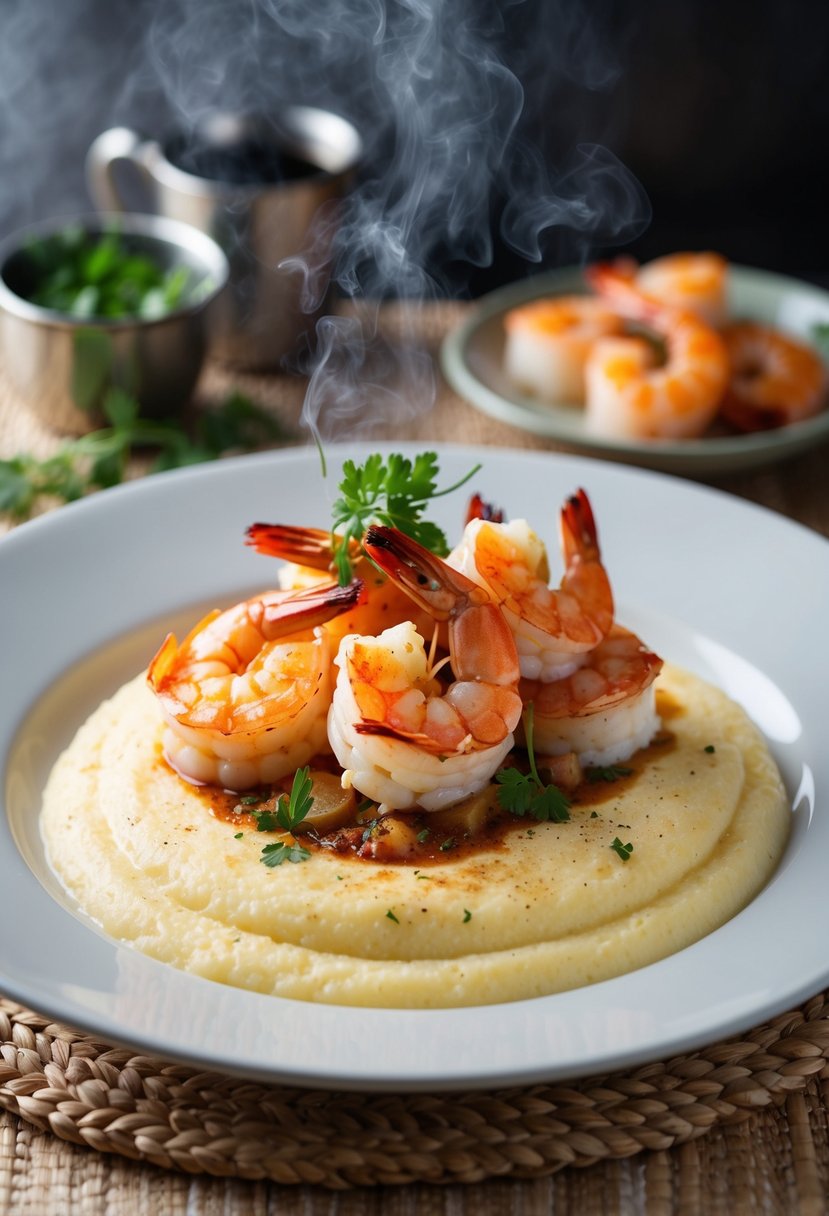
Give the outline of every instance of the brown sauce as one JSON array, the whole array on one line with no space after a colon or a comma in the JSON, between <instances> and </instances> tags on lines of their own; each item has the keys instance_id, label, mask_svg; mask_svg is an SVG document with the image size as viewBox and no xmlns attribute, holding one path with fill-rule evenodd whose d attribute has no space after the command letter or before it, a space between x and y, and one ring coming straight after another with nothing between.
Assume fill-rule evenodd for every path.
<instances>
[{"instance_id":1,"label":"brown sauce","mask_svg":"<svg viewBox=\"0 0 829 1216\"><path fill-rule=\"evenodd\" d=\"M448 860L468 859L478 853L505 850L511 834L531 835L541 826L531 818L521 818L503 811L499 806L494 782L486 793L474 797L486 798L486 810L474 832L451 823L451 813L399 812L378 819L375 804L362 804L355 821L323 834L312 831L299 831L295 834L305 848L320 852L328 852L369 864L394 864L408 866L437 866ZM571 805L571 820L579 819L597 807L623 795L656 758L677 746L674 734L663 728L648 746L623 763L605 768L587 768L581 784L566 793ZM208 814L240 831L258 831L257 812L274 809L276 799L290 788L290 777L274 787L240 795L209 786L188 785L191 796L196 798ZM683 713L681 705L662 695L657 706L664 721ZM310 769L338 773L334 758L320 756L313 761ZM526 768L526 756L517 753L508 757L504 766ZM455 811L462 820L462 803ZM264 842L271 838L271 833L262 833ZM404 847L397 843L402 835Z\"/></svg>"}]
</instances>

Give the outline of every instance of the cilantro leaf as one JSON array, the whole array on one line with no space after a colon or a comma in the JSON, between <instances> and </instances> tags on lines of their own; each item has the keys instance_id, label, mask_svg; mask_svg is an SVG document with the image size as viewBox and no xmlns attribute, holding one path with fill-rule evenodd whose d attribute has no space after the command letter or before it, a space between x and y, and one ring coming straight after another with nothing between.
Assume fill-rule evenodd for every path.
<instances>
[{"instance_id":1,"label":"cilantro leaf","mask_svg":"<svg viewBox=\"0 0 829 1216\"><path fill-rule=\"evenodd\" d=\"M352 459L344 462L342 479L338 485L339 495L332 506L332 531L335 563L340 583L345 586L352 578L351 552L354 542L359 542L368 526L373 523L394 527L441 557L449 552L446 536L436 524L420 518L430 500L451 492L464 484L482 467L478 464L456 483L442 490L437 490L438 460L435 452L422 452L412 460L399 453L391 453L385 462L379 453L372 453L360 467Z\"/></svg>"},{"instance_id":2,"label":"cilantro leaf","mask_svg":"<svg viewBox=\"0 0 829 1216\"><path fill-rule=\"evenodd\" d=\"M565 822L570 819L569 809L572 803L556 785L543 783L536 767L533 743L533 722L534 708L531 701L525 710L525 732L530 772L525 774L514 768L500 769L495 776L498 787L497 796L499 805L510 813L520 817L529 816L540 821Z\"/></svg>"}]
</instances>

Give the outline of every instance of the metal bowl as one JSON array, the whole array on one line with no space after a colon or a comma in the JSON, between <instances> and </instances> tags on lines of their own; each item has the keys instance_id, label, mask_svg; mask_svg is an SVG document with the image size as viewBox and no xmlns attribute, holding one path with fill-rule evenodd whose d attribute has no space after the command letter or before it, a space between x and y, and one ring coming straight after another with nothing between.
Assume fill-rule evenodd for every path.
<instances>
[{"instance_id":1,"label":"metal bowl","mask_svg":"<svg viewBox=\"0 0 829 1216\"><path fill-rule=\"evenodd\" d=\"M156 419L177 416L195 387L213 331L220 323L220 298L229 276L228 261L219 246L208 236L187 224L153 216L98 214L48 220L26 228L0 244L0 355L4 367L28 408L48 427L67 434L81 434L105 423L102 407L108 391L117 387L137 399L143 416ZM35 267L27 248L32 241L57 235L69 227L77 227L93 237L116 231L127 251L150 258L163 270L185 266L194 274L197 286L185 303L159 318L81 319L36 304L27 298L35 288Z\"/></svg>"}]
</instances>

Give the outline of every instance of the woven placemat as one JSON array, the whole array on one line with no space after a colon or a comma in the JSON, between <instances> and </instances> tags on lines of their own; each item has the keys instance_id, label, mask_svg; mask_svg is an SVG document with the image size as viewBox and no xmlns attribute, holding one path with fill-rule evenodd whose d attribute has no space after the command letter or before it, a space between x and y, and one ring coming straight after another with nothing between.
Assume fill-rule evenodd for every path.
<instances>
[{"instance_id":1,"label":"woven placemat","mask_svg":"<svg viewBox=\"0 0 829 1216\"><path fill-rule=\"evenodd\" d=\"M567 1166L584 1166L649 1150L663 1150L699 1137L716 1124L741 1122L759 1108L781 1102L817 1074L829 1075L829 992L747 1034L674 1059L607 1076L560 1084L482 1092L398 1095L325 1092L266 1085L170 1063L117 1048L0 999L0 1106L67 1141L188 1173L344 1188L428 1181L438 1183L476 1182L490 1177L540 1178Z\"/></svg>"}]
</instances>

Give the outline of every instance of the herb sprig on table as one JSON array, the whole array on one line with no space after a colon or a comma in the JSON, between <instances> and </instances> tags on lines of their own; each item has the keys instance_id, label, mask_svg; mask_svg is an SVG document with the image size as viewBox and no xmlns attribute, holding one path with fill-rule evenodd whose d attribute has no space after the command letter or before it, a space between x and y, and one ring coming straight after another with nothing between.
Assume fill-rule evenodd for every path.
<instances>
[{"instance_id":1,"label":"herb sprig on table","mask_svg":"<svg viewBox=\"0 0 829 1216\"><path fill-rule=\"evenodd\" d=\"M54 455L41 459L25 452L0 461L0 512L19 520L26 519L43 496L69 503L92 490L110 487L124 480L128 460L138 448L150 447L158 450L151 473L217 459L227 451L252 449L289 437L279 422L241 393L233 392L221 405L196 417L190 432L174 421L155 421L140 417L137 401L120 389L110 389L102 405L109 425L64 443Z\"/></svg>"},{"instance_id":2,"label":"herb sprig on table","mask_svg":"<svg viewBox=\"0 0 829 1216\"><path fill-rule=\"evenodd\" d=\"M333 504L334 559L341 585L347 585L353 576L351 557L352 542L359 542L369 524L380 524L396 528L439 556L445 556L449 551L445 534L436 524L422 518L423 512L429 502L452 492L468 482L482 466L478 463L462 478L449 487L437 490L438 458L435 452L423 452L411 460L398 453L391 453L386 460L377 452L359 466L352 460L345 461L339 487L340 495Z\"/></svg>"}]
</instances>

